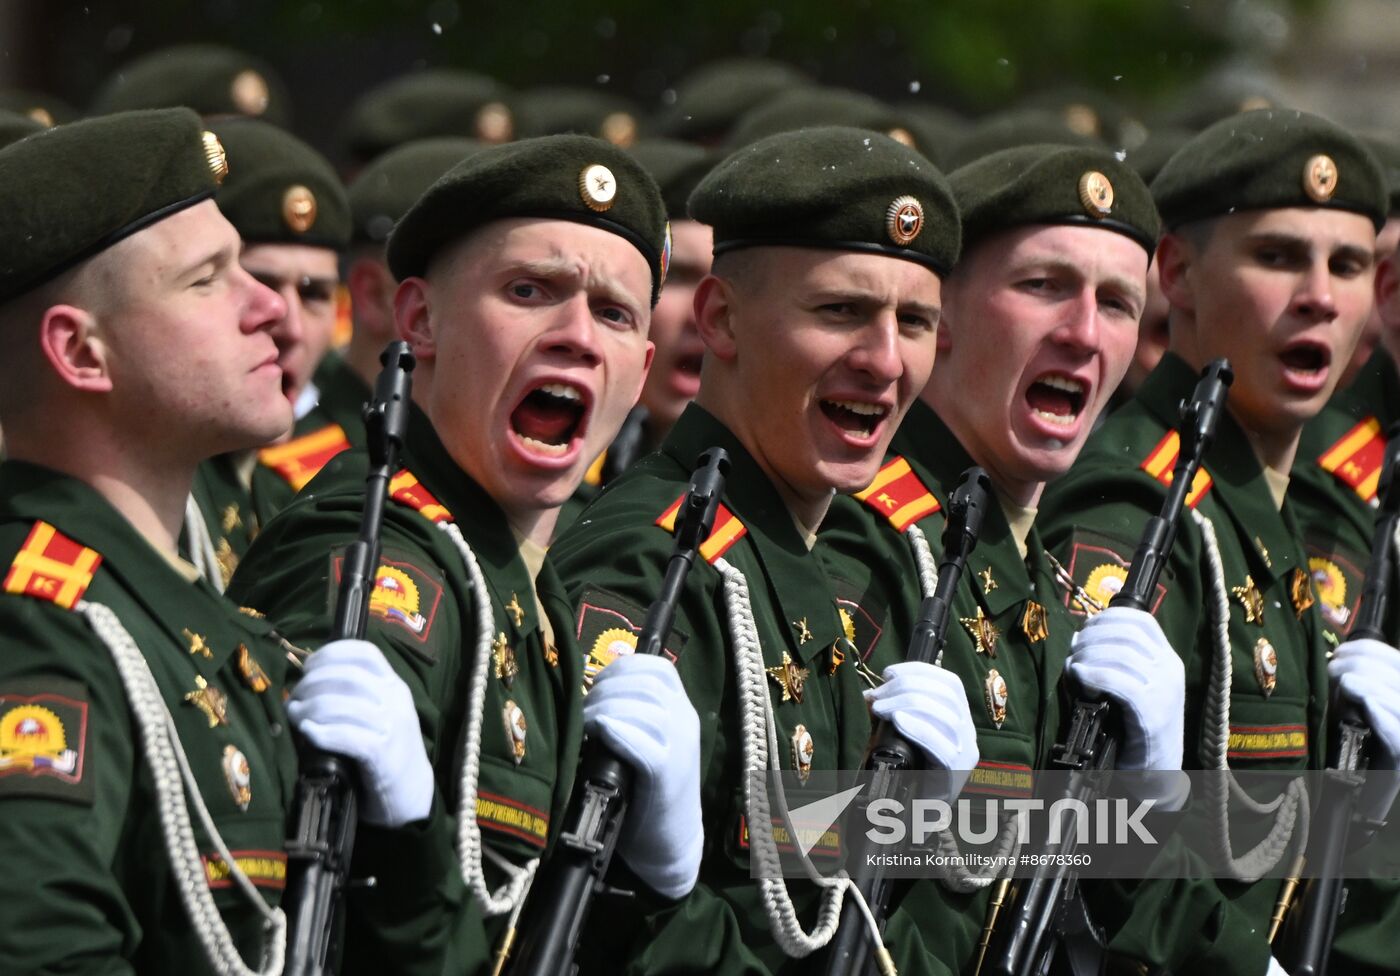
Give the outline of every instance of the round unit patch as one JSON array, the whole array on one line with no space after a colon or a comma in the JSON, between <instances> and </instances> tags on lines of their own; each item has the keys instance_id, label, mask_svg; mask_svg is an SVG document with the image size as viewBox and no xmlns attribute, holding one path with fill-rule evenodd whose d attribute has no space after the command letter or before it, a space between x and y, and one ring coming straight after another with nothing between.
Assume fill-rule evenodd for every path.
<instances>
[{"instance_id":1,"label":"round unit patch","mask_svg":"<svg viewBox=\"0 0 1400 976\"><path fill-rule=\"evenodd\" d=\"M602 164L592 164L583 169L579 177L580 196L585 205L596 212L604 212L612 207L617 191L617 182L611 170Z\"/></svg>"}]
</instances>

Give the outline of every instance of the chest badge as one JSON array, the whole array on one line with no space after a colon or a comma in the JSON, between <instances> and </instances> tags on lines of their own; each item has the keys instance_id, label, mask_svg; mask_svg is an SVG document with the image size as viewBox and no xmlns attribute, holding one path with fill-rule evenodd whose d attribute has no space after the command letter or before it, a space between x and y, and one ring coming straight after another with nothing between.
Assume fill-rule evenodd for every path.
<instances>
[{"instance_id":1,"label":"chest badge","mask_svg":"<svg viewBox=\"0 0 1400 976\"><path fill-rule=\"evenodd\" d=\"M1021 629L1027 640L1031 643L1039 643L1049 638L1048 620L1046 608L1034 600L1028 600L1021 621Z\"/></svg>"},{"instance_id":2,"label":"chest badge","mask_svg":"<svg viewBox=\"0 0 1400 976\"><path fill-rule=\"evenodd\" d=\"M240 673L248 687L256 693L262 694L270 687L271 681L266 673L245 645L240 643L237 648L237 665Z\"/></svg>"},{"instance_id":3,"label":"chest badge","mask_svg":"<svg viewBox=\"0 0 1400 976\"><path fill-rule=\"evenodd\" d=\"M991 658L996 659L996 649L1000 634L998 629L979 606L974 617L960 618L960 621L975 641L977 653L986 655Z\"/></svg>"},{"instance_id":4,"label":"chest badge","mask_svg":"<svg viewBox=\"0 0 1400 976\"><path fill-rule=\"evenodd\" d=\"M1261 637L1257 640L1253 652L1255 676L1263 693L1266 698L1270 697L1275 689L1277 681L1278 660L1276 651L1272 644L1265 638Z\"/></svg>"},{"instance_id":5,"label":"chest badge","mask_svg":"<svg viewBox=\"0 0 1400 976\"><path fill-rule=\"evenodd\" d=\"M1264 603L1262 595L1256 585L1251 576L1247 575L1243 586L1232 587L1231 592L1234 597L1239 600L1244 610L1246 622L1258 624L1261 628L1264 624Z\"/></svg>"},{"instance_id":6,"label":"chest badge","mask_svg":"<svg viewBox=\"0 0 1400 976\"><path fill-rule=\"evenodd\" d=\"M1313 593L1311 576L1308 572L1300 568L1295 568L1290 577L1290 598L1297 618L1301 620L1305 612L1315 604L1315 598Z\"/></svg>"},{"instance_id":7,"label":"chest badge","mask_svg":"<svg viewBox=\"0 0 1400 976\"><path fill-rule=\"evenodd\" d=\"M192 655L200 655L206 659L212 659L212 650L208 645L204 637L186 628L182 630L182 634L189 644L189 653Z\"/></svg>"},{"instance_id":8,"label":"chest badge","mask_svg":"<svg viewBox=\"0 0 1400 976\"><path fill-rule=\"evenodd\" d=\"M791 739L793 767L802 783L806 783L810 776L814 751L814 742L811 735L804 725L799 724L794 728Z\"/></svg>"},{"instance_id":9,"label":"chest badge","mask_svg":"<svg viewBox=\"0 0 1400 976\"><path fill-rule=\"evenodd\" d=\"M223 692L208 683L203 676L195 675L196 690L186 694L184 700L193 704L207 717L210 729L222 725L227 725L227 699Z\"/></svg>"},{"instance_id":10,"label":"chest badge","mask_svg":"<svg viewBox=\"0 0 1400 976\"><path fill-rule=\"evenodd\" d=\"M222 766L231 795L239 810L246 812L251 802L251 770L246 756L234 745L226 745L223 752Z\"/></svg>"},{"instance_id":11,"label":"chest badge","mask_svg":"<svg viewBox=\"0 0 1400 976\"><path fill-rule=\"evenodd\" d=\"M503 682L508 689L520 671L514 651L510 646L504 632L500 632L493 642L491 651L495 677Z\"/></svg>"},{"instance_id":12,"label":"chest badge","mask_svg":"<svg viewBox=\"0 0 1400 976\"><path fill-rule=\"evenodd\" d=\"M1009 701L1009 689L1005 680L1000 674L996 668L989 670L984 681L984 702L992 722L999 730L1006 720Z\"/></svg>"},{"instance_id":13,"label":"chest badge","mask_svg":"<svg viewBox=\"0 0 1400 976\"><path fill-rule=\"evenodd\" d=\"M503 718L508 741L512 751L512 759L517 766L522 763L526 755L526 738L528 729L526 720L523 710L513 701L508 700L503 707Z\"/></svg>"},{"instance_id":14,"label":"chest badge","mask_svg":"<svg viewBox=\"0 0 1400 976\"><path fill-rule=\"evenodd\" d=\"M809 670L798 666L784 650L782 665L766 668L764 672L779 685L782 691L781 702L793 700L800 704L802 702L805 683L809 675Z\"/></svg>"}]
</instances>

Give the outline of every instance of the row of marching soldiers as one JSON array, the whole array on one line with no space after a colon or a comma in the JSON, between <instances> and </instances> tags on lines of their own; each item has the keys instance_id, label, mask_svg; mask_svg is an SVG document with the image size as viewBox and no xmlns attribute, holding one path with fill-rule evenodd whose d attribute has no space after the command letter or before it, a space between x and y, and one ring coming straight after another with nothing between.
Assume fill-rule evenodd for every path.
<instances>
[{"instance_id":1,"label":"row of marching soldiers","mask_svg":"<svg viewBox=\"0 0 1400 976\"><path fill-rule=\"evenodd\" d=\"M1369 561L1386 428L1399 414L1400 276L1395 249L1400 189L1370 147L1330 120L1283 108L1235 114L1190 136L1149 183L1109 149L1055 140L996 150L944 172L880 126L814 125L764 136L723 157L675 144L626 150L591 135L551 135L494 145L412 141L369 161L346 192L325 159L268 121L114 104L111 112L30 133L0 151L1 420L7 458L0 467L0 856L13 879L0 893L0 969L7 973L280 972L286 952L287 825L301 746L351 759L361 800L352 876L336 949L338 972L490 972L508 930L530 917L533 879L554 848L585 737L603 742L634 771L632 811L575 960L584 972L806 973L821 965L848 886L751 880L750 851L774 838L746 783L765 766L797 774L861 768L875 718L892 724L963 796L1028 792L1061 735L1068 694L1109 699L1123 716L1120 769L1156 772L1139 789L1164 815L1212 817L1181 770L1321 769L1338 709L1357 707L1372 727L1371 769L1400 762L1400 656L1389 639L1348 638ZM1239 858L1233 877L1084 883L1104 966L1263 975L1291 964L1269 925L1285 884L1274 867ZM389 487L365 638L328 641L348 548L359 536L368 464L361 410L388 340L406 341L416 361L409 426ZM1227 406L1148 612L1109 606L1173 469L1177 407L1204 365L1223 356L1235 374ZM899 973L971 972L996 879L968 871L899 885L880 936ZM903 660L958 476L977 464L996 494L959 591L940 664ZM672 550L675 509L701 452L718 445L731 459L725 495L659 656L631 654ZM1397 885L1379 876L1352 880L1332 951L1334 972L1392 972ZM1160 357L1130 393L1121 388L1151 302L1169 309ZM1366 793L1355 842L1381 844L1394 791ZM351 295L349 344L326 358L342 283ZM1301 825L1306 795L1287 794L1273 808ZM1375 353L1356 356L1372 316L1382 327ZM1286 859L1307 841L1298 825L1271 856Z\"/></svg>"}]
</instances>

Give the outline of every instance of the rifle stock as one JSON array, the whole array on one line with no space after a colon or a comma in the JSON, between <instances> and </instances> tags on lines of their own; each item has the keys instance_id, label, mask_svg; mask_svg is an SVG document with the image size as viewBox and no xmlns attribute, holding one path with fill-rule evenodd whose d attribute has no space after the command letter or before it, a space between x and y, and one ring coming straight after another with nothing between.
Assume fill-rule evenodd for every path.
<instances>
[{"instance_id":1,"label":"rifle stock","mask_svg":"<svg viewBox=\"0 0 1400 976\"><path fill-rule=\"evenodd\" d=\"M1146 523L1125 582L1109 604L1150 611L1158 579L1170 556L1183 506L1214 436L1233 375L1228 363L1219 358L1206 366L1190 400L1182 403L1178 453L1167 495L1158 514ZM1086 912L1070 912L1079 899L1078 872L1052 857L1057 866L1048 877L1024 878L1013 890L1011 911L1001 910L1007 920L1001 931L989 934L991 972L995 976L1028 976L1048 972L1057 948L1054 928L1065 918L1080 914L1084 922L1082 935L1095 936ZM1065 797L1088 804L1100 793L1104 777L1115 767L1120 731L1110 703L1079 698L1072 709L1067 736L1052 752L1052 763L1072 773ZM1072 854L1077 844L1077 830L1065 828L1062 842L1047 847L1046 854Z\"/></svg>"},{"instance_id":2,"label":"rifle stock","mask_svg":"<svg viewBox=\"0 0 1400 976\"><path fill-rule=\"evenodd\" d=\"M356 802L353 764L344 757L307 746L301 750L301 769L294 798L293 834L287 845L289 875L286 902L289 919L289 936L284 976L319 976L327 972L340 898L347 884L356 826ZM369 599L379 558L379 539L388 486L405 435L411 397L411 373L416 362L406 342L393 342L385 349L373 399L364 408L370 466L359 536L346 550L330 639L363 638L366 629Z\"/></svg>"},{"instance_id":3,"label":"rifle stock","mask_svg":"<svg viewBox=\"0 0 1400 976\"><path fill-rule=\"evenodd\" d=\"M945 643L949 612L967 560L976 544L992 485L982 468L974 467L965 471L949 502L935 592L922 601L905 660L935 663ZM842 909L841 919L828 949L825 976L849 976L864 971L872 958L884 976L893 976L893 964L885 950L875 950L866 920L855 898L848 894ZM903 738L890 722L878 722L872 736L872 746L864 768L873 773L871 794L862 805L891 796L894 791L893 773L923 767L924 762L916 747ZM889 883L879 867L858 875L855 881L878 926L882 926L888 909ZM857 835L848 863L860 865L865 861L862 835Z\"/></svg>"},{"instance_id":4,"label":"rifle stock","mask_svg":"<svg viewBox=\"0 0 1400 976\"><path fill-rule=\"evenodd\" d=\"M558 976L573 971L576 947L596 894L601 890L626 817L632 782L632 769L596 740L585 742L578 775L553 852L541 869L528 900L518 942L520 952L510 970L513 976ZM699 548L711 531L729 467L728 453L718 447L703 453L675 522L674 545L659 595L649 607L635 653L659 655L674 622L678 601ZM506 966L509 944L498 954L497 973Z\"/></svg>"}]
</instances>

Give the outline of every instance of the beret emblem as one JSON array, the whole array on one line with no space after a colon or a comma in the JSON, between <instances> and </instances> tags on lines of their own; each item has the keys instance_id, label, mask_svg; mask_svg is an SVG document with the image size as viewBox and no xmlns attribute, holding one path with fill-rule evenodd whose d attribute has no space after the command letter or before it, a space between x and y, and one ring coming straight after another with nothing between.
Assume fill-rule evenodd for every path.
<instances>
[{"instance_id":1,"label":"beret emblem","mask_svg":"<svg viewBox=\"0 0 1400 976\"><path fill-rule=\"evenodd\" d=\"M891 202L886 213L886 231L891 240L899 246L907 246L917 238L924 224L924 211L919 201L911 195L901 195Z\"/></svg>"},{"instance_id":2,"label":"beret emblem","mask_svg":"<svg viewBox=\"0 0 1400 976\"><path fill-rule=\"evenodd\" d=\"M629 112L620 111L609 114L602 122L600 128L600 135L607 141L615 145L626 148L632 145L636 141L637 133L637 122Z\"/></svg>"},{"instance_id":3,"label":"beret emblem","mask_svg":"<svg viewBox=\"0 0 1400 976\"><path fill-rule=\"evenodd\" d=\"M1319 154L1310 158L1305 165L1303 176L1303 188L1309 198L1319 203L1324 203L1331 199L1335 193L1338 181L1338 170L1335 162L1329 155Z\"/></svg>"},{"instance_id":4,"label":"beret emblem","mask_svg":"<svg viewBox=\"0 0 1400 976\"><path fill-rule=\"evenodd\" d=\"M230 94L233 102L239 111L248 116L261 116L268 107L270 99L268 87L264 78L256 71L248 69L235 76L231 83Z\"/></svg>"},{"instance_id":5,"label":"beret emblem","mask_svg":"<svg viewBox=\"0 0 1400 976\"><path fill-rule=\"evenodd\" d=\"M1114 189L1109 179L1100 172L1091 170L1084 173L1079 180L1078 188L1079 198L1087 213L1094 218L1102 218L1110 215L1114 199Z\"/></svg>"},{"instance_id":6,"label":"beret emblem","mask_svg":"<svg viewBox=\"0 0 1400 976\"><path fill-rule=\"evenodd\" d=\"M221 184L228 173L227 153L215 133L205 130L202 134L203 150L211 172L217 184Z\"/></svg>"},{"instance_id":7,"label":"beret emblem","mask_svg":"<svg viewBox=\"0 0 1400 976\"><path fill-rule=\"evenodd\" d=\"M499 101L488 103L480 108L475 119L475 126L477 134L483 141L494 144L508 142L512 139L514 132L513 117L508 107Z\"/></svg>"},{"instance_id":8,"label":"beret emblem","mask_svg":"<svg viewBox=\"0 0 1400 976\"><path fill-rule=\"evenodd\" d=\"M309 188L298 184L290 187L285 191L282 201L282 217L287 226L296 233L305 233L314 225L317 215L317 200Z\"/></svg>"},{"instance_id":9,"label":"beret emblem","mask_svg":"<svg viewBox=\"0 0 1400 976\"><path fill-rule=\"evenodd\" d=\"M611 170L602 164L591 164L582 170L579 177L580 196L585 205L596 212L604 212L610 209L615 199L617 190L617 182Z\"/></svg>"}]
</instances>

